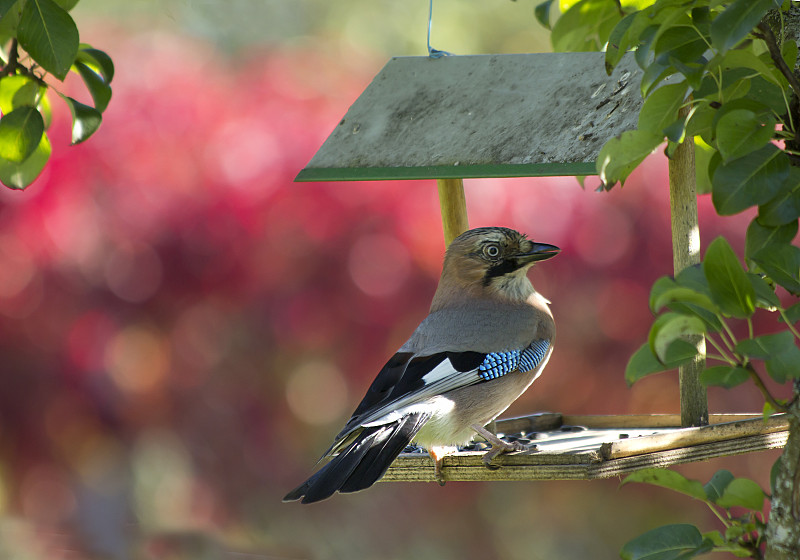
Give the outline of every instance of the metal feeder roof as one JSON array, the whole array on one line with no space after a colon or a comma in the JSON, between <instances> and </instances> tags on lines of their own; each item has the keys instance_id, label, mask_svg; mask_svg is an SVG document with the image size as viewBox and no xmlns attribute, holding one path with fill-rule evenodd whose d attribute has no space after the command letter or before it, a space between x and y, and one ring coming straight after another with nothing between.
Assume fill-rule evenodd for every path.
<instances>
[{"instance_id":1,"label":"metal feeder roof","mask_svg":"<svg viewBox=\"0 0 800 560\"><path fill-rule=\"evenodd\" d=\"M605 73L604 53L546 53L431 57L395 57L390 60L352 106L307 166L298 175L296 181L322 181L582 175L595 174L595 161L601 147L610 138L635 127L642 101L639 91L641 72L631 57L625 57L610 76Z\"/></svg>"}]
</instances>

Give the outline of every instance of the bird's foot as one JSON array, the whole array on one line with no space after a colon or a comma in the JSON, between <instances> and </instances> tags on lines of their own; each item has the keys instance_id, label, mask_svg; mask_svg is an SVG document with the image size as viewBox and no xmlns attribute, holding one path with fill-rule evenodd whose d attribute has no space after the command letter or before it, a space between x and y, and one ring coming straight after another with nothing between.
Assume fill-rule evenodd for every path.
<instances>
[{"instance_id":1,"label":"bird's foot","mask_svg":"<svg viewBox=\"0 0 800 560\"><path fill-rule=\"evenodd\" d=\"M446 447L432 446L429 450L429 454L434 462L434 475L437 482L440 486L444 486L446 482L442 471L443 465L443 459L448 452L452 452L454 448Z\"/></svg>"},{"instance_id":2,"label":"bird's foot","mask_svg":"<svg viewBox=\"0 0 800 560\"><path fill-rule=\"evenodd\" d=\"M491 448L483 455L482 460L486 467L492 470L496 470L500 466L493 463L494 459L501 454L506 453L525 451L530 451L530 447L515 441L509 442L503 440L483 427L476 425L471 425L474 430L491 444Z\"/></svg>"}]
</instances>

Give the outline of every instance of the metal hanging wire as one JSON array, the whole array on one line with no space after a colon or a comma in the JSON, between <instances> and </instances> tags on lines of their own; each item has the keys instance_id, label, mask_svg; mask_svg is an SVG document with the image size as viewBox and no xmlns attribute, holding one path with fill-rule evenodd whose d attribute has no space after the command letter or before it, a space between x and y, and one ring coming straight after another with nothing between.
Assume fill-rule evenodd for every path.
<instances>
[{"instance_id":1,"label":"metal hanging wire","mask_svg":"<svg viewBox=\"0 0 800 560\"><path fill-rule=\"evenodd\" d=\"M429 13L427 33L427 44L428 54L430 58L439 58L443 56L450 56L452 53L445 51L436 49L432 47L430 41L432 25L433 0L429 0Z\"/></svg>"}]
</instances>

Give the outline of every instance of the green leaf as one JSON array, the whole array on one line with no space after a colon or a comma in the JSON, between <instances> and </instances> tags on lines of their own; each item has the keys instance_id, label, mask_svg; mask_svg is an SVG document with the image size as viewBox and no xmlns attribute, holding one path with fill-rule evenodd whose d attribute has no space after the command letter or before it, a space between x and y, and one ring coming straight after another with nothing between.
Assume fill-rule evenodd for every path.
<instances>
[{"instance_id":1,"label":"green leaf","mask_svg":"<svg viewBox=\"0 0 800 560\"><path fill-rule=\"evenodd\" d=\"M676 275L675 280L678 285L690 288L700 293L711 296L711 291L707 280L702 268L702 265L698 264L684 268L681 272Z\"/></svg>"},{"instance_id":2,"label":"green leaf","mask_svg":"<svg viewBox=\"0 0 800 560\"><path fill-rule=\"evenodd\" d=\"M703 538L695 525L675 524L656 528L642 534L625 544L620 551L620 559L625 560L686 560L709 552L715 547L711 541Z\"/></svg>"},{"instance_id":3,"label":"green leaf","mask_svg":"<svg viewBox=\"0 0 800 560\"><path fill-rule=\"evenodd\" d=\"M798 54L798 47L796 41L783 41L783 44L781 46L782 56L784 60L789 68L795 68L797 62Z\"/></svg>"},{"instance_id":4,"label":"green leaf","mask_svg":"<svg viewBox=\"0 0 800 560\"><path fill-rule=\"evenodd\" d=\"M776 411L769 402L765 401L762 410L762 419L765 423Z\"/></svg>"},{"instance_id":5,"label":"green leaf","mask_svg":"<svg viewBox=\"0 0 800 560\"><path fill-rule=\"evenodd\" d=\"M534 14L537 21L543 26L548 29L551 29L550 18L550 13L552 4L554 0L546 0L536 6L534 10Z\"/></svg>"},{"instance_id":6,"label":"green leaf","mask_svg":"<svg viewBox=\"0 0 800 560\"><path fill-rule=\"evenodd\" d=\"M775 6L773 0L736 0L731 4L711 23L711 38L713 46L723 53L733 47L746 37L760 21L768 10Z\"/></svg>"},{"instance_id":7,"label":"green leaf","mask_svg":"<svg viewBox=\"0 0 800 560\"><path fill-rule=\"evenodd\" d=\"M69 11L76 6L79 0L54 0L63 10Z\"/></svg>"},{"instance_id":8,"label":"green leaf","mask_svg":"<svg viewBox=\"0 0 800 560\"><path fill-rule=\"evenodd\" d=\"M706 43L695 27L688 25L676 25L668 28L657 38L653 49L656 62L663 65L670 65L673 58L684 63L691 63L697 61L707 49Z\"/></svg>"},{"instance_id":9,"label":"green leaf","mask_svg":"<svg viewBox=\"0 0 800 560\"><path fill-rule=\"evenodd\" d=\"M44 123L40 113L34 107L24 106L0 117L0 158L15 164L21 163L30 157L39 145L44 131Z\"/></svg>"},{"instance_id":10,"label":"green leaf","mask_svg":"<svg viewBox=\"0 0 800 560\"><path fill-rule=\"evenodd\" d=\"M783 352L773 355L767 360L765 360L765 365L768 373L772 379L779 383L785 383L790 379L796 379L800 378L800 349L793 345L791 346L786 346Z\"/></svg>"},{"instance_id":11,"label":"green leaf","mask_svg":"<svg viewBox=\"0 0 800 560\"><path fill-rule=\"evenodd\" d=\"M745 339L736 344L736 351L751 358L764 360L768 372L773 379L779 383L784 383L789 379L800 378L800 351L795 344L793 335L789 330L773 334L760 336L753 339Z\"/></svg>"},{"instance_id":12,"label":"green leaf","mask_svg":"<svg viewBox=\"0 0 800 560\"><path fill-rule=\"evenodd\" d=\"M756 100L767 106L773 113L780 114L787 112L787 101L784 97L783 90L775 84L769 82L760 75L750 78L750 89L747 94L747 98Z\"/></svg>"},{"instance_id":13,"label":"green leaf","mask_svg":"<svg viewBox=\"0 0 800 560\"><path fill-rule=\"evenodd\" d=\"M793 245L783 244L772 244L760 250L752 256L752 260L767 273L770 278L791 293L800 295L800 248Z\"/></svg>"},{"instance_id":14,"label":"green leaf","mask_svg":"<svg viewBox=\"0 0 800 560\"><path fill-rule=\"evenodd\" d=\"M72 68L76 70L83 80L93 99L96 110L101 113L104 112L111 98L112 91L101 75L97 73L87 65L77 61Z\"/></svg>"},{"instance_id":15,"label":"green leaf","mask_svg":"<svg viewBox=\"0 0 800 560\"><path fill-rule=\"evenodd\" d=\"M83 104L72 98L62 95L62 97L67 103L70 109L72 116L72 145L77 144L86 140L98 129L102 121L102 117L99 111L89 106Z\"/></svg>"},{"instance_id":16,"label":"green leaf","mask_svg":"<svg viewBox=\"0 0 800 560\"><path fill-rule=\"evenodd\" d=\"M722 330L722 324L717 314L719 312L713 312L700 306L691 303L677 302L673 302L668 305L669 310L685 315L693 315L703 321L707 332L718 332Z\"/></svg>"},{"instance_id":17,"label":"green leaf","mask_svg":"<svg viewBox=\"0 0 800 560\"><path fill-rule=\"evenodd\" d=\"M711 298L711 291L701 265L699 264L687 267L676 276L676 282L681 286L690 288L696 292ZM700 318L705 323L707 330L717 332L722 330L722 325L716 313L707 310L690 303L674 303L669 306L674 311L686 314L693 314Z\"/></svg>"},{"instance_id":18,"label":"green leaf","mask_svg":"<svg viewBox=\"0 0 800 560\"><path fill-rule=\"evenodd\" d=\"M606 42L613 28L621 17L614 4L606 2L598 2L594 0L581 0L568 8L556 22L552 29L551 40L555 51L599 51Z\"/></svg>"},{"instance_id":19,"label":"green leaf","mask_svg":"<svg viewBox=\"0 0 800 560\"><path fill-rule=\"evenodd\" d=\"M727 487L735 478L730 471L724 469L716 472L709 481L703 487L707 496L710 501L714 502L721 497Z\"/></svg>"},{"instance_id":20,"label":"green leaf","mask_svg":"<svg viewBox=\"0 0 800 560\"><path fill-rule=\"evenodd\" d=\"M665 135L663 130L678 117L678 110L685 101L689 83L684 82L665 85L652 92L645 100L639 114L638 125L639 130L661 136Z\"/></svg>"},{"instance_id":21,"label":"green leaf","mask_svg":"<svg viewBox=\"0 0 800 560\"><path fill-rule=\"evenodd\" d=\"M662 64L656 61L654 61L645 68L640 84L640 90L643 97L647 97L654 88L676 71L670 64Z\"/></svg>"},{"instance_id":22,"label":"green leaf","mask_svg":"<svg viewBox=\"0 0 800 560\"><path fill-rule=\"evenodd\" d=\"M683 303L690 303L714 313L718 313L718 308L707 295L698 292L690 288L683 287L679 287L663 292L658 298L653 301L653 311L656 312L666 306L676 302Z\"/></svg>"},{"instance_id":23,"label":"green leaf","mask_svg":"<svg viewBox=\"0 0 800 560\"><path fill-rule=\"evenodd\" d=\"M709 6L702 6L698 7L692 8L691 13L691 18L693 24L703 36L709 36L711 23L710 10Z\"/></svg>"},{"instance_id":24,"label":"green leaf","mask_svg":"<svg viewBox=\"0 0 800 560\"><path fill-rule=\"evenodd\" d=\"M5 16L17 1L18 0L0 0L0 18Z\"/></svg>"},{"instance_id":25,"label":"green leaf","mask_svg":"<svg viewBox=\"0 0 800 560\"><path fill-rule=\"evenodd\" d=\"M715 112L712 123L715 133L714 138L717 138L716 129L721 118L728 114L729 112L743 110L751 112L759 119L763 119L772 116L770 107L756 99L752 99L749 97L739 97L735 99L730 99L723 95L725 101ZM750 83L749 78L736 81L731 87L736 87L736 83Z\"/></svg>"},{"instance_id":26,"label":"green leaf","mask_svg":"<svg viewBox=\"0 0 800 560\"><path fill-rule=\"evenodd\" d=\"M703 537L712 543L714 552L729 552L737 557L748 558L752 558L752 550L746 548L735 542L730 542L718 531L703 532Z\"/></svg>"},{"instance_id":27,"label":"green leaf","mask_svg":"<svg viewBox=\"0 0 800 560\"><path fill-rule=\"evenodd\" d=\"M10 38L17 35L19 23L26 0L18 0L14 1L4 1L3 6L3 12L0 12L0 36Z\"/></svg>"},{"instance_id":28,"label":"green leaf","mask_svg":"<svg viewBox=\"0 0 800 560\"><path fill-rule=\"evenodd\" d=\"M51 147L47 135L43 133L38 147L31 156L21 163L16 163L0 160L0 182L13 189L23 189L33 182L40 173L48 161L51 151Z\"/></svg>"},{"instance_id":29,"label":"green leaf","mask_svg":"<svg viewBox=\"0 0 800 560\"><path fill-rule=\"evenodd\" d=\"M623 182L634 169L651 153L663 142L663 136L637 130L625 131L620 137L610 139L599 152L597 162L597 171L603 184L607 189L619 182Z\"/></svg>"},{"instance_id":30,"label":"green leaf","mask_svg":"<svg viewBox=\"0 0 800 560\"><path fill-rule=\"evenodd\" d=\"M765 496L763 491L757 483L752 480L744 478L736 478L727 485L721 497L715 501L719 506L727 508L736 507L742 507L753 510L761 510Z\"/></svg>"},{"instance_id":31,"label":"green leaf","mask_svg":"<svg viewBox=\"0 0 800 560\"><path fill-rule=\"evenodd\" d=\"M773 245L790 244L797 234L798 230L798 222L796 221L775 227L764 224L758 218L754 218L751 222L747 230L745 242L745 255L747 259L752 259L752 256L765 247Z\"/></svg>"},{"instance_id":32,"label":"green leaf","mask_svg":"<svg viewBox=\"0 0 800 560\"><path fill-rule=\"evenodd\" d=\"M734 68L747 68L754 70L767 80L783 89L787 83L780 73L771 62L768 64L751 50L747 49L737 49L727 52L719 61L719 66L726 70Z\"/></svg>"},{"instance_id":33,"label":"green leaf","mask_svg":"<svg viewBox=\"0 0 800 560\"><path fill-rule=\"evenodd\" d=\"M669 63L679 72L684 76L693 90L699 89L701 86L703 77L705 76L707 65L705 59L702 57L698 58L696 62L683 62L673 57L669 58Z\"/></svg>"},{"instance_id":34,"label":"green leaf","mask_svg":"<svg viewBox=\"0 0 800 560\"><path fill-rule=\"evenodd\" d=\"M780 226L785 224L796 223L800 214L800 169L791 166L789 178L782 184L780 190L776 196L764 204L760 205L758 218L761 223L767 226Z\"/></svg>"},{"instance_id":35,"label":"green leaf","mask_svg":"<svg viewBox=\"0 0 800 560\"><path fill-rule=\"evenodd\" d=\"M37 107L42 96L42 92L38 83L30 77L21 75L13 75L0 79L0 113L7 114L20 107Z\"/></svg>"},{"instance_id":36,"label":"green leaf","mask_svg":"<svg viewBox=\"0 0 800 560\"><path fill-rule=\"evenodd\" d=\"M60 80L64 79L77 54L79 45L79 35L77 27L69 14L52 0L27 0L22 12L18 28L18 37L20 45L26 50L37 63Z\"/></svg>"},{"instance_id":37,"label":"green leaf","mask_svg":"<svg viewBox=\"0 0 800 560\"><path fill-rule=\"evenodd\" d=\"M628 542L621 548L620 555L623 560L685 560L710 551L714 547L710 541L706 541L695 526L687 524L673 524L656 528L645 533Z\"/></svg>"},{"instance_id":38,"label":"green leaf","mask_svg":"<svg viewBox=\"0 0 800 560\"><path fill-rule=\"evenodd\" d=\"M660 362L653 353L648 343L645 343L633 354L628 363L625 370L625 377L626 383L630 386L640 379L651 374L665 371L669 368Z\"/></svg>"},{"instance_id":39,"label":"green leaf","mask_svg":"<svg viewBox=\"0 0 800 560\"><path fill-rule=\"evenodd\" d=\"M738 342L735 348L736 352L746 356L752 359L766 360L775 355L782 353L789 347L794 347L794 341L792 333L788 331L745 339Z\"/></svg>"},{"instance_id":40,"label":"green leaf","mask_svg":"<svg viewBox=\"0 0 800 560\"><path fill-rule=\"evenodd\" d=\"M776 310L781 304L779 299L775 293L774 289L767 283L761 275L752 272L748 272L747 275L754 289L756 296L756 306L772 311Z\"/></svg>"},{"instance_id":41,"label":"green leaf","mask_svg":"<svg viewBox=\"0 0 800 560\"><path fill-rule=\"evenodd\" d=\"M794 324L800 321L800 302L791 306L784 312L787 318L789 323Z\"/></svg>"},{"instance_id":42,"label":"green leaf","mask_svg":"<svg viewBox=\"0 0 800 560\"><path fill-rule=\"evenodd\" d=\"M719 159L718 163L721 163L721 156L716 149L711 145L716 143L713 135L715 119L719 109L711 106L712 102L704 98L700 102L695 104L694 109L687 124L686 135L695 137L695 142L698 147L701 147L709 153L705 159L708 161L714 156ZM709 186L706 193L711 193L710 184L710 179L715 168L708 167L707 171Z\"/></svg>"},{"instance_id":43,"label":"green leaf","mask_svg":"<svg viewBox=\"0 0 800 560\"><path fill-rule=\"evenodd\" d=\"M766 203L776 195L789 174L789 158L778 148L771 143L745 156L719 165L714 172L712 179L712 202L720 215L730 215L738 213L752 206Z\"/></svg>"},{"instance_id":44,"label":"green leaf","mask_svg":"<svg viewBox=\"0 0 800 560\"><path fill-rule=\"evenodd\" d=\"M76 57L76 62L80 62L88 66L102 77L107 84L110 84L113 79L115 70L112 59L103 51L93 48L89 45L85 44L81 44L80 49Z\"/></svg>"},{"instance_id":45,"label":"green leaf","mask_svg":"<svg viewBox=\"0 0 800 560\"><path fill-rule=\"evenodd\" d=\"M701 335L705 333L705 324L699 318L672 312L668 312L658 317L651 328L648 340L651 350L662 363L673 367L694 358L698 352L695 345L685 340L685 336L696 335Z\"/></svg>"},{"instance_id":46,"label":"green leaf","mask_svg":"<svg viewBox=\"0 0 800 560\"><path fill-rule=\"evenodd\" d=\"M740 109L727 112L720 118L716 126L717 145L725 163L744 156L768 144L775 132L776 119L770 115L760 116L750 110Z\"/></svg>"},{"instance_id":47,"label":"green leaf","mask_svg":"<svg viewBox=\"0 0 800 560\"><path fill-rule=\"evenodd\" d=\"M703 385L710 386L721 386L728 389L734 387L743 383L749 379L749 373L744 369L739 367L727 366L716 366L705 369L700 376L700 380Z\"/></svg>"},{"instance_id":48,"label":"green leaf","mask_svg":"<svg viewBox=\"0 0 800 560\"><path fill-rule=\"evenodd\" d=\"M644 483L662 487L678 492L703 501L708 501L708 497L701 483L696 480L688 479L676 471L664 468L645 468L634 472L626 477L620 485L624 485L633 482Z\"/></svg>"},{"instance_id":49,"label":"green leaf","mask_svg":"<svg viewBox=\"0 0 800 560\"><path fill-rule=\"evenodd\" d=\"M649 305L652 312L656 313L660 308L656 308L656 301L665 293L678 287L677 282L672 278L668 276L662 276L655 281L651 289L649 300Z\"/></svg>"},{"instance_id":50,"label":"green leaf","mask_svg":"<svg viewBox=\"0 0 800 560\"><path fill-rule=\"evenodd\" d=\"M638 40L638 44L634 54L634 57L637 63L642 70L646 69L650 60L650 50L652 43L655 39L660 27L659 25L648 25L638 33L638 37L633 40ZM639 24L645 19L641 13L640 16L634 23Z\"/></svg>"},{"instance_id":51,"label":"green leaf","mask_svg":"<svg viewBox=\"0 0 800 560\"><path fill-rule=\"evenodd\" d=\"M626 52L630 44L630 31L635 20L638 16L638 11L627 15L620 21L619 21L610 34L607 47L606 46L605 61L606 71L610 74Z\"/></svg>"},{"instance_id":52,"label":"green leaf","mask_svg":"<svg viewBox=\"0 0 800 560\"><path fill-rule=\"evenodd\" d=\"M783 456L779 456L777 460L773 464L770 470L770 488L772 493L775 494L777 487L777 480L779 476L783 460Z\"/></svg>"},{"instance_id":53,"label":"green leaf","mask_svg":"<svg viewBox=\"0 0 800 560\"><path fill-rule=\"evenodd\" d=\"M706 251L703 263L703 271L708 282L712 300L718 305L722 312L733 317L744 318L750 317L755 312L755 291L737 256L724 238L718 237L711 243Z\"/></svg>"}]
</instances>

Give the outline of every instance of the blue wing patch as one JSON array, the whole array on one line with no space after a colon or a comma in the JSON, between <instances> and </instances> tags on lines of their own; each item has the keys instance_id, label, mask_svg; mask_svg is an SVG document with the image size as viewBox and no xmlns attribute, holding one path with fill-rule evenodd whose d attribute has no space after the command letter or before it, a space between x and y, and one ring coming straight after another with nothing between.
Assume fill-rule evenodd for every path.
<instances>
[{"instance_id":1,"label":"blue wing patch","mask_svg":"<svg viewBox=\"0 0 800 560\"><path fill-rule=\"evenodd\" d=\"M477 374L482 380L487 381L501 377L512 371L529 371L535 369L538 365L545 357L550 346L548 341L544 340L538 340L533 342L530 346L521 351L515 350L487 354L485 359L478 368Z\"/></svg>"},{"instance_id":2,"label":"blue wing patch","mask_svg":"<svg viewBox=\"0 0 800 560\"><path fill-rule=\"evenodd\" d=\"M521 353L519 368L520 371L530 371L536 368L546 356L550 346L549 342L545 340L539 340L535 341Z\"/></svg>"}]
</instances>

